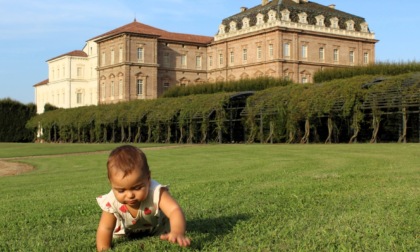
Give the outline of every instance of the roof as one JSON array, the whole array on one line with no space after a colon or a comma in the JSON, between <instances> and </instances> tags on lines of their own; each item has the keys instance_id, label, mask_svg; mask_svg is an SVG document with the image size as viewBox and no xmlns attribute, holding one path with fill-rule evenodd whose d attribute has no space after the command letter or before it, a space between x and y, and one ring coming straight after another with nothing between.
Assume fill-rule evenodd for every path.
<instances>
[{"instance_id":1,"label":"roof","mask_svg":"<svg viewBox=\"0 0 420 252\"><path fill-rule=\"evenodd\" d=\"M159 39L172 41L187 42L203 44L208 44L212 42L213 38L214 37L196 35L188 34L176 33L170 32L160 29L138 22L135 19L133 22L115 29L93 38L91 40L96 40L95 43L103 39L110 37L127 33L143 35L152 36L156 37Z\"/></svg>"},{"instance_id":2,"label":"roof","mask_svg":"<svg viewBox=\"0 0 420 252\"><path fill-rule=\"evenodd\" d=\"M50 79L45 79L47 80L44 80L34 85L33 87L36 87L48 84L49 80Z\"/></svg>"},{"instance_id":3,"label":"roof","mask_svg":"<svg viewBox=\"0 0 420 252\"><path fill-rule=\"evenodd\" d=\"M355 23L355 29L360 31L360 24L366 21L364 18L341 11L333 8L309 1L301 1L297 3L291 0L273 0L265 5L259 5L224 19L222 22L226 27L228 32L230 22L235 21L238 26L242 26L242 19L246 17L250 18L250 26L256 25L256 17L258 13L261 13L267 15L270 10L276 11L278 17L281 17L281 11L287 8L290 12L290 17L293 22L298 22L299 19L298 14L304 11L308 16L308 24L316 24L316 16L323 15L325 19L326 26L330 26L330 18L337 17L339 20L339 27L342 29L346 29L345 22L352 19Z\"/></svg>"},{"instance_id":4,"label":"roof","mask_svg":"<svg viewBox=\"0 0 420 252\"><path fill-rule=\"evenodd\" d=\"M55 57L51 59L47 60L47 62L58 58L66 56L81 57L88 57L88 55L83 51L79 50L75 50L70 52L69 52Z\"/></svg>"}]
</instances>

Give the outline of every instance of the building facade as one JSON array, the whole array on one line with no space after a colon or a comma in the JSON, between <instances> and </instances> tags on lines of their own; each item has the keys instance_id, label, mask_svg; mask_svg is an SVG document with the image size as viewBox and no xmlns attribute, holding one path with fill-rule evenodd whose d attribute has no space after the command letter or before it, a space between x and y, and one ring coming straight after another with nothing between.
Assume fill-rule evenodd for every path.
<instances>
[{"instance_id":1,"label":"building facade","mask_svg":"<svg viewBox=\"0 0 420 252\"><path fill-rule=\"evenodd\" d=\"M64 106L66 99L56 94L68 89L73 98L67 97L69 106L95 104L106 104L139 99L154 99L162 95L165 90L174 85L187 86L210 82L230 81L265 76L290 79L297 83L311 82L316 71L333 67L348 67L373 63L375 58L375 45L377 41L364 18L336 10L335 5L325 6L305 0L262 0L260 5L250 8L240 7L240 12L223 20L219 27L217 34L213 37L169 32L134 21L128 24L89 40L84 50L86 55L71 56L65 55L49 60L49 81L35 85L37 106L50 99L54 102L63 99ZM82 87L75 88L77 81L65 82L56 78L64 73L58 73L59 69L69 57L79 61L76 65L85 67L82 79L77 79ZM37 89L43 88L46 87L39 98ZM96 89L96 94L89 95L92 89ZM62 86L53 89L56 82ZM88 99L81 102L80 96ZM82 91L88 96L78 95Z\"/></svg>"}]
</instances>

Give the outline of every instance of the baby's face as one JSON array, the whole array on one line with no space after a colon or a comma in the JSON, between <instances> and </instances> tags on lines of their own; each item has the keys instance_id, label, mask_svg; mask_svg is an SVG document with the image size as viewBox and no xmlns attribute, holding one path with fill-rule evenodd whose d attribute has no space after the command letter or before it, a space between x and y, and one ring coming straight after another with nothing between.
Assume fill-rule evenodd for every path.
<instances>
[{"instance_id":1,"label":"baby's face","mask_svg":"<svg viewBox=\"0 0 420 252\"><path fill-rule=\"evenodd\" d=\"M150 176L144 176L140 171L136 170L129 174L124 177L123 172L117 171L112 174L110 181L112 188L114 194L116 198L120 203L128 205L134 208L140 208L140 203L146 199L148 195L150 184Z\"/></svg>"}]
</instances>

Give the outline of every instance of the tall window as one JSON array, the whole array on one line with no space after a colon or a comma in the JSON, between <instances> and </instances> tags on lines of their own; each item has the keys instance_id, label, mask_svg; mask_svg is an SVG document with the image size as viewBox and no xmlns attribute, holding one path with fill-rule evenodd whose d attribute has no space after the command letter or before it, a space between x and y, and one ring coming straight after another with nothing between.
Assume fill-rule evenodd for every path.
<instances>
[{"instance_id":1,"label":"tall window","mask_svg":"<svg viewBox=\"0 0 420 252\"><path fill-rule=\"evenodd\" d=\"M121 45L119 48L119 63L121 63L123 59L123 49Z\"/></svg>"},{"instance_id":2,"label":"tall window","mask_svg":"<svg viewBox=\"0 0 420 252\"><path fill-rule=\"evenodd\" d=\"M114 64L115 56L115 54L114 49L111 49L111 64Z\"/></svg>"},{"instance_id":3,"label":"tall window","mask_svg":"<svg viewBox=\"0 0 420 252\"><path fill-rule=\"evenodd\" d=\"M333 54L333 59L336 64L339 60L339 50L338 49L334 49Z\"/></svg>"},{"instance_id":4,"label":"tall window","mask_svg":"<svg viewBox=\"0 0 420 252\"><path fill-rule=\"evenodd\" d=\"M101 65L104 66L106 61L106 56L105 52L102 52L102 54Z\"/></svg>"},{"instance_id":5,"label":"tall window","mask_svg":"<svg viewBox=\"0 0 420 252\"><path fill-rule=\"evenodd\" d=\"M169 67L170 65L170 55L167 51L165 54L164 52L164 59L163 63L165 67Z\"/></svg>"},{"instance_id":6,"label":"tall window","mask_svg":"<svg viewBox=\"0 0 420 252\"><path fill-rule=\"evenodd\" d=\"M223 59L223 55L221 52L219 55L219 65L222 66L224 64Z\"/></svg>"},{"instance_id":7,"label":"tall window","mask_svg":"<svg viewBox=\"0 0 420 252\"><path fill-rule=\"evenodd\" d=\"M284 43L283 46L283 53L284 57L290 57L290 45L287 41L287 43Z\"/></svg>"},{"instance_id":8,"label":"tall window","mask_svg":"<svg viewBox=\"0 0 420 252\"><path fill-rule=\"evenodd\" d=\"M354 51L350 51L349 54L349 60L350 64L353 64L354 62Z\"/></svg>"},{"instance_id":9,"label":"tall window","mask_svg":"<svg viewBox=\"0 0 420 252\"><path fill-rule=\"evenodd\" d=\"M369 62L369 54L370 53L366 52L365 51L363 60L364 64L368 64Z\"/></svg>"},{"instance_id":10,"label":"tall window","mask_svg":"<svg viewBox=\"0 0 420 252\"><path fill-rule=\"evenodd\" d=\"M81 92L78 92L76 95L77 104L82 104L83 102L83 96Z\"/></svg>"},{"instance_id":11,"label":"tall window","mask_svg":"<svg viewBox=\"0 0 420 252\"><path fill-rule=\"evenodd\" d=\"M269 55L271 59L274 55L274 53L273 44L269 44Z\"/></svg>"},{"instance_id":12,"label":"tall window","mask_svg":"<svg viewBox=\"0 0 420 252\"><path fill-rule=\"evenodd\" d=\"M114 97L115 93L115 86L114 81L111 81L111 94L110 94L112 98Z\"/></svg>"},{"instance_id":13,"label":"tall window","mask_svg":"<svg viewBox=\"0 0 420 252\"><path fill-rule=\"evenodd\" d=\"M102 83L101 88L101 96L102 100L105 100L106 95L105 90L106 92L105 87L105 83Z\"/></svg>"},{"instance_id":14,"label":"tall window","mask_svg":"<svg viewBox=\"0 0 420 252\"><path fill-rule=\"evenodd\" d=\"M324 56L325 52L325 50L322 46L320 49L319 47L319 59L320 61L324 61L325 59L325 54Z\"/></svg>"},{"instance_id":15,"label":"tall window","mask_svg":"<svg viewBox=\"0 0 420 252\"><path fill-rule=\"evenodd\" d=\"M209 56L209 67L212 67L213 65L213 57L211 56Z\"/></svg>"},{"instance_id":16,"label":"tall window","mask_svg":"<svg viewBox=\"0 0 420 252\"><path fill-rule=\"evenodd\" d=\"M234 64L234 53L232 50L230 53L230 63L233 64Z\"/></svg>"},{"instance_id":17,"label":"tall window","mask_svg":"<svg viewBox=\"0 0 420 252\"><path fill-rule=\"evenodd\" d=\"M202 65L201 60L201 56L196 56L196 67L197 69L201 69Z\"/></svg>"},{"instance_id":18,"label":"tall window","mask_svg":"<svg viewBox=\"0 0 420 252\"><path fill-rule=\"evenodd\" d=\"M142 79L138 79L137 82L137 94L138 96L143 95L143 81Z\"/></svg>"},{"instance_id":19,"label":"tall window","mask_svg":"<svg viewBox=\"0 0 420 252\"><path fill-rule=\"evenodd\" d=\"M243 61L247 61L247 50L245 47L243 50Z\"/></svg>"},{"instance_id":20,"label":"tall window","mask_svg":"<svg viewBox=\"0 0 420 252\"><path fill-rule=\"evenodd\" d=\"M187 65L187 58L185 54L183 55L181 55L181 65L182 67L186 67Z\"/></svg>"},{"instance_id":21,"label":"tall window","mask_svg":"<svg viewBox=\"0 0 420 252\"><path fill-rule=\"evenodd\" d=\"M301 55L303 59L307 59L307 54L308 52L307 47L308 49L307 45L302 45L302 52L301 50L302 55Z\"/></svg>"},{"instance_id":22,"label":"tall window","mask_svg":"<svg viewBox=\"0 0 420 252\"><path fill-rule=\"evenodd\" d=\"M263 47L259 46L257 48L257 59L260 60L261 60L262 56L262 48Z\"/></svg>"},{"instance_id":23,"label":"tall window","mask_svg":"<svg viewBox=\"0 0 420 252\"><path fill-rule=\"evenodd\" d=\"M122 98L123 96L123 81L121 78L119 81L119 97Z\"/></svg>"},{"instance_id":24,"label":"tall window","mask_svg":"<svg viewBox=\"0 0 420 252\"><path fill-rule=\"evenodd\" d=\"M141 47L140 46L137 50L137 54L138 62L144 62L144 49Z\"/></svg>"}]
</instances>

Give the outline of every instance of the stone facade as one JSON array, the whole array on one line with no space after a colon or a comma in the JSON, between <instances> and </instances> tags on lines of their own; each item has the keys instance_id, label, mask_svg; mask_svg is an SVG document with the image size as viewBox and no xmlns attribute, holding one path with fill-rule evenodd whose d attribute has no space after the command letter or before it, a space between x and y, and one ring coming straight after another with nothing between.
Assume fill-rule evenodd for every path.
<instances>
[{"instance_id":1,"label":"stone facade","mask_svg":"<svg viewBox=\"0 0 420 252\"><path fill-rule=\"evenodd\" d=\"M302 0L262 0L261 4L250 9L242 7L239 13L225 19L220 24L218 33L213 37L186 34L172 33L134 21L128 24L91 39L87 42L97 44L97 52L88 54L78 60L85 60L84 66L94 66L96 73L87 78L80 79L80 86L90 82L88 90L95 86L97 93L90 95L98 100L86 104L106 104L139 99L154 99L162 95L165 90L174 85L188 86L209 82L229 81L266 76L290 79L297 83L312 82L314 73L325 68L338 67L348 67L373 63L375 58L375 45L377 41L364 19L335 9L335 5L325 6ZM54 93L52 84L60 82L60 89L65 89L70 83L53 79L51 71L55 72L57 59L48 61L50 68L50 80L47 85L41 83L35 86L37 105L46 101L40 93L41 87L45 89L44 93ZM73 107L79 103L64 102L62 107ZM82 88L69 91L70 96ZM96 65L88 59L97 60ZM62 56L57 60L65 60ZM74 79L70 78L74 87Z\"/></svg>"}]
</instances>

